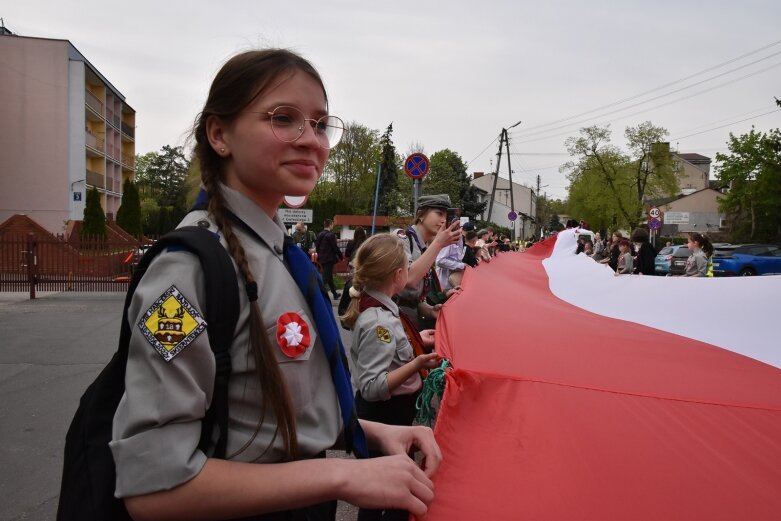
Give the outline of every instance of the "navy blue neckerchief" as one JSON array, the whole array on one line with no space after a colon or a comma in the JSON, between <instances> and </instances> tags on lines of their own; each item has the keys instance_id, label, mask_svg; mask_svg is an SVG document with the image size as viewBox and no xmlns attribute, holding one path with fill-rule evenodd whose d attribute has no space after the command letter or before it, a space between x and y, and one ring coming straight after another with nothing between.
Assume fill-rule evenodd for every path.
<instances>
[{"instance_id":1,"label":"navy blue neckerchief","mask_svg":"<svg viewBox=\"0 0 781 521\"><path fill-rule=\"evenodd\" d=\"M285 264L310 307L330 368L340 407L343 422L346 450L353 453L360 458L368 458L368 448L365 434L359 424L345 351L333 313L331 302L324 287L322 279L311 261L303 251L295 245L291 237L285 235L283 253ZM251 227L230 211L226 212L233 223L262 243L262 239ZM194 209L205 209L207 200L203 189L196 200Z\"/></svg>"}]
</instances>

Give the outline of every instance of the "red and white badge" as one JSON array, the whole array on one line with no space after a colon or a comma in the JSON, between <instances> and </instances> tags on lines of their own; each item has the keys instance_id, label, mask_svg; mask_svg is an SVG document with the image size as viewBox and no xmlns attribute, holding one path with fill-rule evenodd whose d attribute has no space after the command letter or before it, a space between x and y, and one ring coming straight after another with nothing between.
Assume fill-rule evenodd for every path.
<instances>
[{"instance_id":1,"label":"red and white badge","mask_svg":"<svg viewBox=\"0 0 781 521\"><path fill-rule=\"evenodd\" d=\"M296 358L303 354L308 348L311 342L309 326L301 316L294 312L288 312L279 316L277 323L277 341L283 353L290 358Z\"/></svg>"}]
</instances>

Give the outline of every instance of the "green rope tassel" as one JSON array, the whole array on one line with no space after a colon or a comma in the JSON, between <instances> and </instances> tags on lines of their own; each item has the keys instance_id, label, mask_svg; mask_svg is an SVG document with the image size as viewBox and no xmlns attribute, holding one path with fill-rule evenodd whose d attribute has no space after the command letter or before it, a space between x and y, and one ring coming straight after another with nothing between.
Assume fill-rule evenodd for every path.
<instances>
[{"instance_id":1,"label":"green rope tassel","mask_svg":"<svg viewBox=\"0 0 781 521\"><path fill-rule=\"evenodd\" d=\"M438 397L437 404L441 399L445 389L446 376L446 370L452 367L449 360L445 359L441 362L440 367L430 370L426 378L423 383L423 386L416 402L416 408L418 412L416 418L417 423L431 427L436 417L436 411L432 405L432 401L435 395Z\"/></svg>"}]
</instances>

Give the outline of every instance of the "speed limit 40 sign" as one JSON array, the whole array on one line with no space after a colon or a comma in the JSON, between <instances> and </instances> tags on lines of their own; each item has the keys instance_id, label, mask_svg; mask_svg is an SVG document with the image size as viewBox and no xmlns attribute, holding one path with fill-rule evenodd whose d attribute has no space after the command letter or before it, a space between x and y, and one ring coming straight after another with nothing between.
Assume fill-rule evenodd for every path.
<instances>
[{"instance_id":1,"label":"speed limit 40 sign","mask_svg":"<svg viewBox=\"0 0 781 521\"><path fill-rule=\"evenodd\" d=\"M661 212L659 208L655 207L654 207L649 210L649 216L653 219L659 219L661 215Z\"/></svg>"}]
</instances>

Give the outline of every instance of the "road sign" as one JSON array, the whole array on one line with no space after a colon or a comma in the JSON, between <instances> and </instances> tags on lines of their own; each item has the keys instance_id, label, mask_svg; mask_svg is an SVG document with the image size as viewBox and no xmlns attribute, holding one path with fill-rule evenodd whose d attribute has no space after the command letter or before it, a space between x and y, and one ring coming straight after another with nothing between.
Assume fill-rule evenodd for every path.
<instances>
[{"instance_id":1,"label":"road sign","mask_svg":"<svg viewBox=\"0 0 781 521\"><path fill-rule=\"evenodd\" d=\"M295 223L300 221L306 223L312 223L313 217L313 209L293 208L280 208L277 212L280 219L283 223Z\"/></svg>"},{"instance_id":2,"label":"road sign","mask_svg":"<svg viewBox=\"0 0 781 521\"><path fill-rule=\"evenodd\" d=\"M414 180L422 180L427 174L430 167L430 163L428 157L421 153L414 153L407 157L404 163L404 170L407 175Z\"/></svg>"},{"instance_id":3,"label":"road sign","mask_svg":"<svg viewBox=\"0 0 781 521\"><path fill-rule=\"evenodd\" d=\"M295 196L285 195L283 200L284 204L290 208L300 208L305 205L308 199L308 195L302 196Z\"/></svg>"},{"instance_id":4,"label":"road sign","mask_svg":"<svg viewBox=\"0 0 781 521\"><path fill-rule=\"evenodd\" d=\"M664 224L689 224L690 214L689 212L666 212L664 216Z\"/></svg>"},{"instance_id":5,"label":"road sign","mask_svg":"<svg viewBox=\"0 0 781 521\"><path fill-rule=\"evenodd\" d=\"M662 221L657 218L651 218L648 222L649 228L652 230L659 230L662 226Z\"/></svg>"},{"instance_id":6,"label":"road sign","mask_svg":"<svg viewBox=\"0 0 781 521\"><path fill-rule=\"evenodd\" d=\"M649 215L652 219L656 219L658 220L661 215L661 212L659 208L655 207L654 207L649 210Z\"/></svg>"},{"instance_id":7,"label":"road sign","mask_svg":"<svg viewBox=\"0 0 781 521\"><path fill-rule=\"evenodd\" d=\"M510 221L514 221L516 220L518 216L516 212L512 211L508 213L508 218Z\"/></svg>"}]
</instances>

